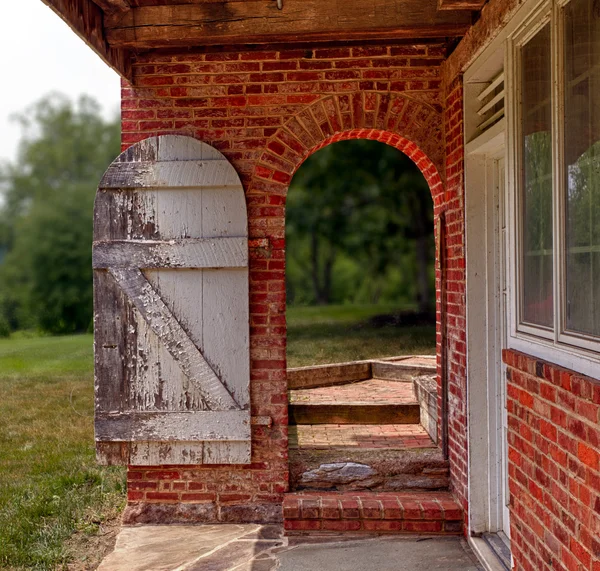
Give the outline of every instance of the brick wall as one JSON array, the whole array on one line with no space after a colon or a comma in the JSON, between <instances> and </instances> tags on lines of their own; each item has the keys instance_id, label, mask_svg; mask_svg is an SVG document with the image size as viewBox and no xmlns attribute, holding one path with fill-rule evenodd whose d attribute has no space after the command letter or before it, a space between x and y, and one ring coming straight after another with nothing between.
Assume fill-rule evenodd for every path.
<instances>
[{"instance_id":1,"label":"brick wall","mask_svg":"<svg viewBox=\"0 0 600 571\"><path fill-rule=\"evenodd\" d=\"M600 382L576 374L517 352L505 351L503 357L508 367L508 427L511 530L511 544L517 570L532 571L600 571Z\"/></svg>"},{"instance_id":2,"label":"brick wall","mask_svg":"<svg viewBox=\"0 0 600 571\"><path fill-rule=\"evenodd\" d=\"M599 429L600 383L520 353L505 350L504 359L508 366L509 455L511 546L516 569L520 571L600 571L600 433ZM463 72L515 14L522 2L515 0L489 0L476 23L442 66L442 85L448 101L445 118L447 154L446 160L447 192L460 188L463 168L463 148L460 110L452 111L453 97L459 93ZM459 431L464 424L465 386L461 382L465 377L459 361L463 353L459 351L459 358L453 365L457 373L451 392L456 391L455 411L461 416L454 423L452 417L449 425L455 490L458 495L466 494L466 435Z\"/></svg>"},{"instance_id":3,"label":"brick wall","mask_svg":"<svg viewBox=\"0 0 600 571\"><path fill-rule=\"evenodd\" d=\"M273 426L252 426L252 464L248 466L130 468L128 521L277 519L283 494L288 488L287 439L284 212L286 192L293 173L309 154L329 143L347 138L372 138L397 147L414 160L429 181L436 213L446 208L451 231L448 245L453 285L448 294L452 336L451 367L452 391L452 444L461 448L451 452L453 475L463 496L464 446L459 435L465 431L460 378L464 373L464 340L460 336L464 326L462 220L459 190L459 150L444 164L442 105L440 94L440 67L445 51L441 45L426 44L233 52L196 51L150 52L139 57L134 67L135 86L122 85L122 136L123 148L148 136L177 133L193 136L221 150L240 174L247 196L250 235L251 393L252 416L271 416ZM459 137L460 90L449 95L453 111L446 115L447 138L454 148ZM449 193L444 193L442 177L447 167L452 183Z\"/></svg>"},{"instance_id":4,"label":"brick wall","mask_svg":"<svg viewBox=\"0 0 600 571\"><path fill-rule=\"evenodd\" d=\"M466 361L466 325L464 219L464 156L463 133L463 100L462 77L444 86L445 110L444 108L446 189L444 202L446 225L446 292L447 356L446 371L448 382L448 443L452 488L457 499L463 507L466 523L468 514L468 467ZM436 278L438 291L440 275Z\"/></svg>"}]
</instances>

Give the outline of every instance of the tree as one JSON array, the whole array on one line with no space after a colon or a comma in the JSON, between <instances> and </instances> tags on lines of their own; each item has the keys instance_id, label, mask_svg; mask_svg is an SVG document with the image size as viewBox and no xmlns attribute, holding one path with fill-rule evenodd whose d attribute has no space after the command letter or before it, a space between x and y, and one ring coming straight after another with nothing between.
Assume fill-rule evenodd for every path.
<instances>
[{"instance_id":1,"label":"tree","mask_svg":"<svg viewBox=\"0 0 600 571\"><path fill-rule=\"evenodd\" d=\"M91 256L93 204L96 186L106 168L119 152L119 120L106 121L101 117L99 105L92 99L84 96L74 103L58 93L44 98L16 118L25 130L15 164L4 165L0 172L2 199L0 211L0 250L4 255L0 262L0 311L12 329L34 327L52 333L83 331L89 328L92 314L92 283Z\"/></svg>"},{"instance_id":2,"label":"tree","mask_svg":"<svg viewBox=\"0 0 600 571\"><path fill-rule=\"evenodd\" d=\"M310 156L294 176L287 200L286 227L288 255L288 292L290 300L312 301L319 304L346 301L368 282L372 302L376 301L393 271L401 274L402 283L397 289L410 292L422 312L430 312L432 300L433 208L430 192L423 176L411 160L396 149L374 141L356 140L333 144ZM354 263L357 269L352 293L346 286L344 300L336 295L336 267L341 268L342 260ZM312 297L306 294L307 287L312 288Z\"/></svg>"}]
</instances>

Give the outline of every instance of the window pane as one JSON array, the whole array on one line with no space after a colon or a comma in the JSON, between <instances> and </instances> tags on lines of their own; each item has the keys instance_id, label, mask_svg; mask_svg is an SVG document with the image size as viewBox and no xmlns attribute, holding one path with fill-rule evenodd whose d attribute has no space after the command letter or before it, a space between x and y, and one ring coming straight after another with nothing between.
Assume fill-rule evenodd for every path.
<instances>
[{"instance_id":1,"label":"window pane","mask_svg":"<svg viewBox=\"0 0 600 571\"><path fill-rule=\"evenodd\" d=\"M521 320L530 324L548 327L553 326L553 268L552 187L551 106L551 95L550 26L546 24L521 50L521 144L522 170L521 201L521 235L522 239L521 260Z\"/></svg>"},{"instance_id":2,"label":"window pane","mask_svg":"<svg viewBox=\"0 0 600 571\"><path fill-rule=\"evenodd\" d=\"M572 0L565 10L565 127L566 198L566 327L571 331L600 336L600 90L600 13L595 0Z\"/></svg>"}]
</instances>

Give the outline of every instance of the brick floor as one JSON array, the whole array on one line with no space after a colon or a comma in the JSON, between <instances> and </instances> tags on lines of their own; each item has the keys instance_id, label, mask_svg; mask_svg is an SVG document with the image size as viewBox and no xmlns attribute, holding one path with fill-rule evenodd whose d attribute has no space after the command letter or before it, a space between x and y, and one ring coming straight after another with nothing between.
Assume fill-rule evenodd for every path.
<instances>
[{"instance_id":1,"label":"brick floor","mask_svg":"<svg viewBox=\"0 0 600 571\"><path fill-rule=\"evenodd\" d=\"M289 427L289 449L299 449L359 448L363 449L382 448L392 449L435 448L435 445L423 427L419 425L408 424L380 425L324 424L322 425L298 425Z\"/></svg>"},{"instance_id":2,"label":"brick floor","mask_svg":"<svg viewBox=\"0 0 600 571\"><path fill-rule=\"evenodd\" d=\"M342 385L296 390L289 390L289 403L324 404L333 403L337 405L365 403L370 404L378 403L385 404L406 404L416 402L411 382L401 382L377 379L370 379Z\"/></svg>"},{"instance_id":3,"label":"brick floor","mask_svg":"<svg viewBox=\"0 0 600 571\"><path fill-rule=\"evenodd\" d=\"M286 494L283 505L284 528L288 534L311 532L337 532L341 531L391 533L462 534L462 510L450 492L409 492L389 493L355 492L331 493L311 492Z\"/></svg>"}]
</instances>

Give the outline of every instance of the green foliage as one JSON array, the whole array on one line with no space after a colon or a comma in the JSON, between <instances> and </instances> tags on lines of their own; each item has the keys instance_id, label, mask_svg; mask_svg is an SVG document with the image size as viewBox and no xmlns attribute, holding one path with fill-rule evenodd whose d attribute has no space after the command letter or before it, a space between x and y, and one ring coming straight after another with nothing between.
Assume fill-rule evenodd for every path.
<instances>
[{"instance_id":1,"label":"green foliage","mask_svg":"<svg viewBox=\"0 0 600 571\"><path fill-rule=\"evenodd\" d=\"M117 119L107 122L101 117L98 105L91 98L83 97L75 104L57 93L41 100L17 118L25 131L16 162L0 169L2 200L0 211L0 250L3 254L0 267L0 289L4 296L0 301L0 316L12 328L36 328L53 333L79 332L88 330L92 314L91 255L93 202L97 184L107 166L119 152L119 124Z\"/></svg>"},{"instance_id":2,"label":"green foliage","mask_svg":"<svg viewBox=\"0 0 600 571\"><path fill-rule=\"evenodd\" d=\"M95 463L93 429L93 352L91 335L28 338L19 334L10 339L0 340L0 437L0 569L44 569L53 570L71 559L65 541L77 530L84 530L90 534L98 533L98 524L114 517L124 503L125 486L124 469L100 467Z\"/></svg>"},{"instance_id":3,"label":"green foliage","mask_svg":"<svg viewBox=\"0 0 600 571\"><path fill-rule=\"evenodd\" d=\"M401 307L391 304L377 305L338 305L303 307L290 307L287 312L288 329L287 348L288 367L293 367L367 359L377 357L416 354L435 354L435 325L403 326L394 325L380 326L375 318L381 315L397 315L414 307Z\"/></svg>"},{"instance_id":4,"label":"green foliage","mask_svg":"<svg viewBox=\"0 0 600 571\"><path fill-rule=\"evenodd\" d=\"M365 303L416 301L423 312L431 307L433 283L433 205L427 183L414 163L396 149L374 141L354 140L337 143L324 148L307 159L295 176L288 194L286 220L287 266L287 285L288 301L292 304Z\"/></svg>"}]
</instances>

